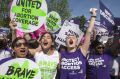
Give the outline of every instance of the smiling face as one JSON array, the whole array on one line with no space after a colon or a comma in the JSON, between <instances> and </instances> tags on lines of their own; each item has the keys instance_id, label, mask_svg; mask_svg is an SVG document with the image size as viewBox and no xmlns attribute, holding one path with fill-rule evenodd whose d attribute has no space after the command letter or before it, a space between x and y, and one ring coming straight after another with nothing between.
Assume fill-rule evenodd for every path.
<instances>
[{"instance_id":1,"label":"smiling face","mask_svg":"<svg viewBox=\"0 0 120 79\"><path fill-rule=\"evenodd\" d=\"M41 38L41 48L42 46L43 50L50 49L52 46L53 42L51 34L47 33L45 33Z\"/></svg>"},{"instance_id":2,"label":"smiling face","mask_svg":"<svg viewBox=\"0 0 120 79\"><path fill-rule=\"evenodd\" d=\"M15 56L19 58L25 58L26 57L28 53L28 49L26 41L23 39L19 39L14 45L13 49L14 51Z\"/></svg>"},{"instance_id":3,"label":"smiling face","mask_svg":"<svg viewBox=\"0 0 120 79\"><path fill-rule=\"evenodd\" d=\"M72 35L70 37L69 35L66 39L66 46L69 48L75 48L77 45L77 40L76 36Z\"/></svg>"}]
</instances>

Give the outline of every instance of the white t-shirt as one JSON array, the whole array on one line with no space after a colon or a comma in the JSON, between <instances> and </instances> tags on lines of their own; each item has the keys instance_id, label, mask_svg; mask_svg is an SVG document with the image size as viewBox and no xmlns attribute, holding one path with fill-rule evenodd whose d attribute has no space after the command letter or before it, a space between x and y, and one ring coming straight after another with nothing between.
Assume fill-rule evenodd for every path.
<instances>
[{"instance_id":1,"label":"white t-shirt","mask_svg":"<svg viewBox=\"0 0 120 79\"><path fill-rule=\"evenodd\" d=\"M39 65L41 72L41 78L44 79L55 79L57 68L57 66L59 62L59 56L58 51L55 50L53 54L51 55L44 54L41 50L41 52L37 52L34 57L35 58L35 62Z\"/></svg>"},{"instance_id":2,"label":"white t-shirt","mask_svg":"<svg viewBox=\"0 0 120 79\"><path fill-rule=\"evenodd\" d=\"M119 69L119 65L117 61L115 60L114 59L112 69L114 69L115 70L114 75L114 76L118 76Z\"/></svg>"},{"instance_id":3,"label":"white t-shirt","mask_svg":"<svg viewBox=\"0 0 120 79\"><path fill-rule=\"evenodd\" d=\"M9 51L5 50L0 50L0 60L10 57L11 57L11 53Z\"/></svg>"}]
</instances>

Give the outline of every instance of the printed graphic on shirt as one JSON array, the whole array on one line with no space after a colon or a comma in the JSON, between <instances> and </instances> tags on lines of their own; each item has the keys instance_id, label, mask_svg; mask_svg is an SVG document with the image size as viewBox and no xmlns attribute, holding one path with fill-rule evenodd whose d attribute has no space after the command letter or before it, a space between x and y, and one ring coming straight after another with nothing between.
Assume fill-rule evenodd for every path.
<instances>
[{"instance_id":1,"label":"printed graphic on shirt","mask_svg":"<svg viewBox=\"0 0 120 79\"><path fill-rule=\"evenodd\" d=\"M61 63L61 68L67 70L80 70L81 69L80 66L82 65L82 61L80 61L79 57L75 57L77 58L69 58L71 59L66 58L62 58Z\"/></svg>"},{"instance_id":2,"label":"printed graphic on shirt","mask_svg":"<svg viewBox=\"0 0 120 79\"><path fill-rule=\"evenodd\" d=\"M41 71L41 75L43 79L52 79L53 75L54 75L53 72L55 72L57 67L57 63L53 61L46 61L42 60L40 61L39 62L40 69Z\"/></svg>"},{"instance_id":3,"label":"printed graphic on shirt","mask_svg":"<svg viewBox=\"0 0 120 79\"><path fill-rule=\"evenodd\" d=\"M92 66L100 66L104 65L104 58L103 60L100 56L100 58L97 58L93 59L95 58L91 58L88 60L88 64Z\"/></svg>"}]
</instances>

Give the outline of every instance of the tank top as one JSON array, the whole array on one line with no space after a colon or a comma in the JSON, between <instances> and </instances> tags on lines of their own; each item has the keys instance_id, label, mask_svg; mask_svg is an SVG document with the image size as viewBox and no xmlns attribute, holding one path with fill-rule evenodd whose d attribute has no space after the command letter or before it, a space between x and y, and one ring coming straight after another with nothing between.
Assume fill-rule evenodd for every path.
<instances>
[{"instance_id":1,"label":"tank top","mask_svg":"<svg viewBox=\"0 0 120 79\"><path fill-rule=\"evenodd\" d=\"M70 52L66 51L60 53L61 55L60 70L60 79L85 79L86 69L86 58L82 53L80 49L78 49L74 52Z\"/></svg>"},{"instance_id":2,"label":"tank top","mask_svg":"<svg viewBox=\"0 0 120 79\"><path fill-rule=\"evenodd\" d=\"M35 62L39 65L41 72L41 78L44 79L55 79L57 68L57 66L59 62L59 56L58 51L55 50L53 54L51 55L44 54L41 50L41 52L37 52L34 57L35 58Z\"/></svg>"}]
</instances>

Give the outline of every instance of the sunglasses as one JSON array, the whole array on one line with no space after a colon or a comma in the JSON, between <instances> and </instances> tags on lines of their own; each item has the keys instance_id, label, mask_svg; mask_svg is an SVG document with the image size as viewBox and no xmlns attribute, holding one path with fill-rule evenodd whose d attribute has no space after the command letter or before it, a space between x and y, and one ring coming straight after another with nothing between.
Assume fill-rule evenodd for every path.
<instances>
[{"instance_id":1,"label":"sunglasses","mask_svg":"<svg viewBox=\"0 0 120 79\"><path fill-rule=\"evenodd\" d=\"M15 46L17 47L21 47L22 45L27 46L28 46L27 43L16 43Z\"/></svg>"},{"instance_id":2,"label":"sunglasses","mask_svg":"<svg viewBox=\"0 0 120 79\"><path fill-rule=\"evenodd\" d=\"M104 49L104 47L97 47L97 49Z\"/></svg>"}]
</instances>

